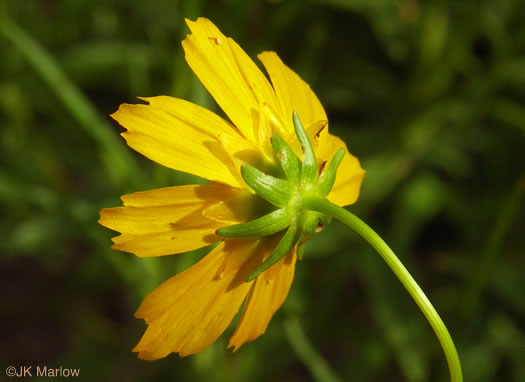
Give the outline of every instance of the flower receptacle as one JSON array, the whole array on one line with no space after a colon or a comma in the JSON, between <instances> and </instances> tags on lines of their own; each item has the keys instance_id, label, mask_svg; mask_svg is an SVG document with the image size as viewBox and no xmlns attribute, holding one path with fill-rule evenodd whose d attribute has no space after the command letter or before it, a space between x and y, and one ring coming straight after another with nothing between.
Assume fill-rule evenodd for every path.
<instances>
[{"instance_id":1,"label":"flower receptacle","mask_svg":"<svg viewBox=\"0 0 525 382\"><path fill-rule=\"evenodd\" d=\"M221 237L230 238L263 237L279 233L287 228L275 250L248 276L248 281L252 280L288 253L297 244L298 256L302 257L304 245L316 232L320 232L331 219L328 215L306 209L303 202L305 197L313 197L325 198L331 190L335 181L337 170L343 158L345 151L342 147L337 151L328 165L323 167L319 175L317 158L312 144L301 122L299 115L294 111L292 117L296 135L301 145L303 154L301 161L282 137L277 134L273 134L270 139L272 148L284 174L284 179L267 174L252 166L244 163L241 167L241 174L244 180L254 193L274 206L275 210L250 222L219 228L216 233Z\"/></svg>"}]
</instances>

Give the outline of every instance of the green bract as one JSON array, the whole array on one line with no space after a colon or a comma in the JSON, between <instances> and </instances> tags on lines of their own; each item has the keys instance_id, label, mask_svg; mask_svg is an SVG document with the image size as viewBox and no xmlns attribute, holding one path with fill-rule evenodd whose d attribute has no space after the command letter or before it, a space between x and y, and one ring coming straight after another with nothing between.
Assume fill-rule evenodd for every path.
<instances>
[{"instance_id":1,"label":"green bract","mask_svg":"<svg viewBox=\"0 0 525 382\"><path fill-rule=\"evenodd\" d=\"M330 221L330 217L319 212L308 210L304 205L303 200L307 197L314 197L325 198L331 190L335 181L337 170L343 158L345 151L342 147L336 152L330 163L319 172L316 156L311 142L297 114L294 110L292 117L296 135L302 147L303 157L301 161L287 144L279 135L275 134L271 137L271 144L285 175L286 179L282 179L266 174L254 167L244 163L241 168L241 174L247 185L251 187L256 194L276 207L274 211L249 222L221 228L217 230L217 234L225 238L240 238L269 236L288 228L277 246L267 259L254 270L248 277L248 281L252 280L287 254L298 243L298 256L302 257L304 243L316 232L320 231Z\"/></svg>"}]
</instances>

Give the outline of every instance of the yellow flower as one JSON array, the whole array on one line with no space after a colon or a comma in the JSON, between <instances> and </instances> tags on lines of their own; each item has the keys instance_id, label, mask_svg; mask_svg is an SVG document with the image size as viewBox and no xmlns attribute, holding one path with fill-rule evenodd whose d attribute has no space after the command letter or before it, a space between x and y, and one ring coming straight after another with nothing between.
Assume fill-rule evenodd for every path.
<instances>
[{"instance_id":1,"label":"yellow flower","mask_svg":"<svg viewBox=\"0 0 525 382\"><path fill-rule=\"evenodd\" d=\"M245 300L240 320L228 346L235 350L264 333L272 316L283 303L292 283L297 255L296 244L289 253L253 280L247 281L248 277L274 249L282 236L282 232L262 238L224 239L217 235L217 229L249 221L270 210L269 204L258 196L245 182L241 173L241 165L245 163L277 176L279 166L270 142L272 134L278 134L298 155L302 152L295 133L291 115L295 110L300 117L312 142L321 169L339 148L344 148L345 154L334 185L327 199L341 207L357 201L364 172L356 158L349 153L344 142L328 132L327 118L321 103L306 83L283 63L275 52L263 52L258 56L269 75L271 84L258 67L232 39L223 35L211 21L201 17L195 22L187 20L191 33L182 43L187 62L232 123L203 108L180 99L164 96L142 98L148 105L123 105L111 116L128 130L122 134L130 147L154 161L172 169L193 174L209 180L209 184L170 187L122 196L124 207L102 209L99 223L122 234L113 239L113 248L146 257L183 253L221 241L219 245L195 265L166 281L145 298L135 315L144 319L148 327L135 349L140 358L151 360L164 357L173 352L185 356L205 350L223 333Z\"/></svg>"}]
</instances>

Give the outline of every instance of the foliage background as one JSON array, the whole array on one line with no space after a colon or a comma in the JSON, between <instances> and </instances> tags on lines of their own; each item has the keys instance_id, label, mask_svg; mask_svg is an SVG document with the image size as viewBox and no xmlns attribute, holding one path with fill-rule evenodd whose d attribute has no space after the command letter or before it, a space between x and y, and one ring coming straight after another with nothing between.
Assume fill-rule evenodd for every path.
<instances>
[{"instance_id":1,"label":"foliage background","mask_svg":"<svg viewBox=\"0 0 525 382\"><path fill-rule=\"evenodd\" d=\"M132 316L144 296L162 281L195 262L202 253L143 260L109 249L112 233L97 224L99 208L119 205L122 194L159 187L194 182L194 178L162 168L130 150L118 135L122 129L107 116L123 102L137 102L135 97L165 94L187 99L213 109L217 107L185 63L180 42L188 32L183 19L207 16L254 57L261 50L274 50L314 88L328 112L331 130L344 138L367 171L361 197L352 210L377 230L390 244L429 296L456 340L467 381L525 381L525 253L523 196L525 192L525 5L524 1L382 0L185 1L167 0L138 1L3 0L0 4L0 212L0 264L1 310L0 366L41 365L81 369L81 380L114 381L447 381L447 369L439 344L416 306L371 248L336 222L310 242L285 306L276 314L266 334L234 354L225 349L229 332L202 354L182 359L172 356L156 362L140 361L131 351L146 325Z\"/></svg>"}]
</instances>

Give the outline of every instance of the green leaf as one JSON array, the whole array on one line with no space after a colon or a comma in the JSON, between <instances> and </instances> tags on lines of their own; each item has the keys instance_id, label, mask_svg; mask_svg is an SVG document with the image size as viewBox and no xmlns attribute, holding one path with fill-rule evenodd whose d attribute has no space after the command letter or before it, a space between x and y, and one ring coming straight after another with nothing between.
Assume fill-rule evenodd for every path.
<instances>
[{"instance_id":1,"label":"green leaf","mask_svg":"<svg viewBox=\"0 0 525 382\"><path fill-rule=\"evenodd\" d=\"M331 190L335 182L337 171L343 159L345 152L345 148L339 148L335 154L327 167L320 176L319 181L319 192L321 197L326 197Z\"/></svg>"},{"instance_id":2,"label":"green leaf","mask_svg":"<svg viewBox=\"0 0 525 382\"><path fill-rule=\"evenodd\" d=\"M295 225L291 225L286 232L277 246L269 257L262 263L248 276L247 281L250 281L256 278L259 274L263 272L278 261L288 253L298 241L300 236L297 228Z\"/></svg>"},{"instance_id":3,"label":"green leaf","mask_svg":"<svg viewBox=\"0 0 525 382\"><path fill-rule=\"evenodd\" d=\"M271 139L271 143L275 153L280 162L282 168L286 175L286 176L290 183L295 184L299 184L301 171L301 163L299 159L292 150L282 138L278 135L274 134Z\"/></svg>"},{"instance_id":4,"label":"green leaf","mask_svg":"<svg viewBox=\"0 0 525 382\"><path fill-rule=\"evenodd\" d=\"M238 224L221 228L216 231L217 235L226 238L237 238L260 237L267 236L281 231L289 225L291 219L289 211L283 208L274 211L257 219L251 221L247 223Z\"/></svg>"},{"instance_id":5,"label":"green leaf","mask_svg":"<svg viewBox=\"0 0 525 382\"><path fill-rule=\"evenodd\" d=\"M290 183L284 180L268 175L253 167L247 164L243 164L241 167L241 173L244 180L256 193L258 195L272 204L278 207L283 207L287 206L292 194L293 189Z\"/></svg>"},{"instance_id":6,"label":"green leaf","mask_svg":"<svg viewBox=\"0 0 525 382\"><path fill-rule=\"evenodd\" d=\"M317 161L313 147L309 138L301 122L297 112L294 109L293 116L293 122L296 134L298 139L302 146L303 152L303 160L301 174L301 187L305 187L308 185L314 184L317 180L317 174L318 170L317 165Z\"/></svg>"}]
</instances>

